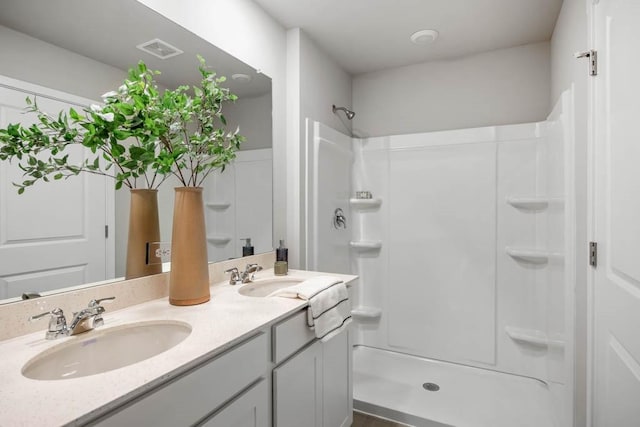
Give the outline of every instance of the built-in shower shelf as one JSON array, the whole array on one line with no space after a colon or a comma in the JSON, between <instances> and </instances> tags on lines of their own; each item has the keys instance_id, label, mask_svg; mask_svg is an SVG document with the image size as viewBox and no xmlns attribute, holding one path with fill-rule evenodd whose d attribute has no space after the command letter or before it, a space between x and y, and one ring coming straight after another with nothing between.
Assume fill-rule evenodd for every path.
<instances>
[{"instance_id":1,"label":"built-in shower shelf","mask_svg":"<svg viewBox=\"0 0 640 427\"><path fill-rule=\"evenodd\" d=\"M231 203L229 202L221 201L219 202L211 202L206 204L207 207L214 210L224 210L230 207Z\"/></svg>"},{"instance_id":2,"label":"built-in shower shelf","mask_svg":"<svg viewBox=\"0 0 640 427\"><path fill-rule=\"evenodd\" d=\"M537 330L525 329L508 326L504 328L508 336L514 341L519 344L528 345L541 348L546 348L550 347L557 348L563 348L565 344L563 339L550 339L544 332Z\"/></svg>"},{"instance_id":3,"label":"built-in shower shelf","mask_svg":"<svg viewBox=\"0 0 640 427\"><path fill-rule=\"evenodd\" d=\"M507 197L507 203L512 206L518 209L526 210L539 211L546 209L549 205L549 198L533 197Z\"/></svg>"},{"instance_id":4,"label":"built-in shower shelf","mask_svg":"<svg viewBox=\"0 0 640 427\"><path fill-rule=\"evenodd\" d=\"M231 240L231 236L221 235L209 235L208 237L207 235L207 240L214 245L224 245L228 244Z\"/></svg>"},{"instance_id":5,"label":"built-in shower shelf","mask_svg":"<svg viewBox=\"0 0 640 427\"><path fill-rule=\"evenodd\" d=\"M506 200L508 204L518 209L528 211L541 211L545 210L550 206L555 206L562 207L564 204L564 199L562 198L531 197L508 197Z\"/></svg>"},{"instance_id":6,"label":"built-in shower shelf","mask_svg":"<svg viewBox=\"0 0 640 427\"><path fill-rule=\"evenodd\" d=\"M365 199L351 198L350 201L350 205L355 209L359 209L363 210L368 209L376 209L380 207L382 203L382 199L378 198Z\"/></svg>"},{"instance_id":7,"label":"built-in shower shelf","mask_svg":"<svg viewBox=\"0 0 640 427\"><path fill-rule=\"evenodd\" d=\"M372 251L381 249L382 245L382 241L378 240L364 240L360 241L350 241L350 247L357 250L362 251Z\"/></svg>"},{"instance_id":8,"label":"built-in shower shelf","mask_svg":"<svg viewBox=\"0 0 640 427\"><path fill-rule=\"evenodd\" d=\"M351 312L352 317L356 319L367 320L371 320L378 319L382 316L382 311L380 308L364 306L359 306L353 308Z\"/></svg>"},{"instance_id":9,"label":"built-in shower shelf","mask_svg":"<svg viewBox=\"0 0 640 427\"><path fill-rule=\"evenodd\" d=\"M519 261L527 262L533 264L544 264L548 263L550 259L557 260L562 260L564 256L560 253L552 252L537 249L515 248L507 247L505 250L508 255L515 259Z\"/></svg>"}]
</instances>

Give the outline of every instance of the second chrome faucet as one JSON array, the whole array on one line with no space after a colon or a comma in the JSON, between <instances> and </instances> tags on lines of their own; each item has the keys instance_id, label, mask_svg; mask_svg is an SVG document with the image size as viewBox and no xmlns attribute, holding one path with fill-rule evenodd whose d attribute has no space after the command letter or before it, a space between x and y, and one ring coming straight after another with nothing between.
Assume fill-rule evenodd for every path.
<instances>
[{"instance_id":1,"label":"second chrome faucet","mask_svg":"<svg viewBox=\"0 0 640 427\"><path fill-rule=\"evenodd\" d=\"M224 272L230 274L229 284L234 285L241 283L245 284L250 282L254 280L255 273L263 269L260 265L256 264L247 264L244 271L241 274L236 267L227 270Z\"/></svg>"}]
</instances>

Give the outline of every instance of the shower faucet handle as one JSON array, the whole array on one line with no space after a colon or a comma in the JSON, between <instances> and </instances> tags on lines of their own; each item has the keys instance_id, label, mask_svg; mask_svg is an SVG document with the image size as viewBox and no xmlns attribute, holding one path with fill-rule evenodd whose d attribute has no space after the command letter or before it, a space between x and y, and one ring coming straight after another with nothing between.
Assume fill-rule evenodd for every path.
<instances>
[{"instance_id":1,"label":"shower faucet handle","mask_svg":"<svg viewBox=\"0 0 640 427\"><path fill-rule=\"evenodd\" d=\"M333 224L336 229L342 228L345 229L347 228L347 223L346 225L347 220L342 209L341 208L337 208L334 212Z\"/></svg>"}]
</instances>

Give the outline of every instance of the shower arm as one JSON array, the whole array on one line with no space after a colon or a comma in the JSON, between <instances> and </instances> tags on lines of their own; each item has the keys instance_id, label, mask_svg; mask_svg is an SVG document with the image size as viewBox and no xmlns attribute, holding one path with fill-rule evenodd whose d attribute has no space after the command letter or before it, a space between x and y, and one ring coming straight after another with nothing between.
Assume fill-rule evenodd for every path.
<instances>
[{"instance_id":1,"label":"shower arm","mask_svg":"<svg viewBox=\"0 0 640 427\"><path fill-rule=\"evenodd\" d=\"M342 111L344 112L348 120L352 120L355 116L355 112L352 111L344 107L337 107L334 105L332 105L332 110L334 114L341 110Z\"/></svg>"}]
</instances>

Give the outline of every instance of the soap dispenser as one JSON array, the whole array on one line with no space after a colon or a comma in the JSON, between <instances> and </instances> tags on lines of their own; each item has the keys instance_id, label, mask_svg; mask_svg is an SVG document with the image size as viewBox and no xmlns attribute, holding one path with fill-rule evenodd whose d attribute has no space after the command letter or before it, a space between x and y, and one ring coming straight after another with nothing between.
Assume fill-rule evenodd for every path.
<instances>
[{"instance_id":1,"label":"soap dispenser","mask_svg":"<svg viewBox=\"0 0 640 427\"><path fill-rule=\"evenodd\" d=\"M251 243L251 238L243 238L239 240L244 240L245 244L242 248L242 257L254 255L254 248Z\"/></svg>"},{"instance_id":2,"label":"soap dispenser","mask_svg":"<svg viewBox=\"0 0 640 427\"><path fill-rule=\"evenodd\" d=\"M279 246L276 250L276 261L274 265L274 275L287 275L288 271L288 249L284 245L284 240L279 240Z\"/></svg>"}]
</instances>

